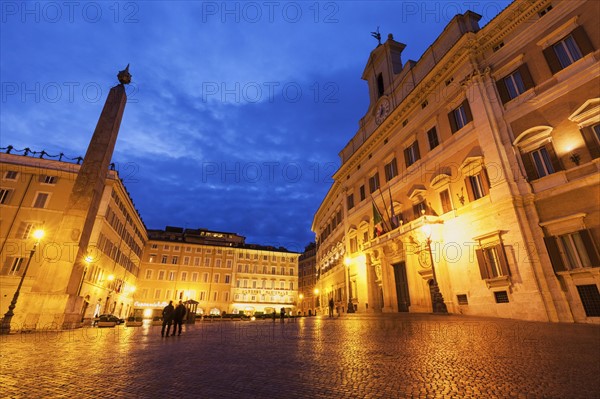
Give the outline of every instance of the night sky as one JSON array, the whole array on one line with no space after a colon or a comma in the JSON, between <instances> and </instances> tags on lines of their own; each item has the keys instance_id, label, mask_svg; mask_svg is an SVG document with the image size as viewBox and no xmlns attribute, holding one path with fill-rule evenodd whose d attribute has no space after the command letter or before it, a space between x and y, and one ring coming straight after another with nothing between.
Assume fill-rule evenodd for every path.
<instances>
[{"instance_id":1,"label":"night sky","mask_svg":"<svg viewBox=\"0 0 600 399\"><path fill-rule=\"evenodd\" d=\"M315 237L310 230L313 217L332 182L331 177L340 164L338 153L355 133L368 105L367 83L361 79L363 69L377 42L370 34L379 27L384 42L390 32L396 40L407 44L401 61L417 60L455 14L470 9L482 15L481 27L508 5L509 1L474 1L216 2L52 2L2 1L1 6L0 59L1 101L0 144L75 157L84 155L110 87L118 83L115 74L129 63L133 81L127 89L128 99L113 160L148 229L162 229L168 225L239 233L250 243L280 246L299 252Z\"/></svg>"}]
</instances>

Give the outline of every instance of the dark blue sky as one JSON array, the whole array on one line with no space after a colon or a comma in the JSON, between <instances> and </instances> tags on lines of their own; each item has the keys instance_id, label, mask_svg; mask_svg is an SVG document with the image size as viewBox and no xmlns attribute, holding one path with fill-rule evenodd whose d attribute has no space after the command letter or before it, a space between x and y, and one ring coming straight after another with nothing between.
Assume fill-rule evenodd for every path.
<instances>
[{"instance_id":1,"label":"dark blue sky","mask_svg":"<svg viewBox=\"0 0 600 399\"><path fill-rule=\"evenodd\" d=\"M163 228L167 225L234 232L247 237L247 242L281 246L300 252L314 236L310 229L314 214L330 186L332 175L339 166L338 152L354 134L368 106L367 84L360 79L367 59L378 42L369 34L379 26L384 41L390 32L396 40L407 44L402 61L418 59L456 13L472 10L482 15L481 27L507 5L509 1L464 1L224 2L220 1L142 2L1 2L0 73L1 85L0 144L74 157L84 155L110 86L117 84L116 73L128 63L134 80L128 88L129 97L113 159L147 227Z\"/></svg>"}]
</instances>

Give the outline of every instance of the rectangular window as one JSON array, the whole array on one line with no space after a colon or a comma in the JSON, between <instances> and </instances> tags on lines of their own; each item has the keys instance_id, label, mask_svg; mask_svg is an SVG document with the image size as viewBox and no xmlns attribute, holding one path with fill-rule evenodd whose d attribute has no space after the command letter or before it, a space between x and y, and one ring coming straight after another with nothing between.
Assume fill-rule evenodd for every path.
<instances>
[{"instance_id":1,"label":"rectangular window","mask_svg":"<svg viewBox=\"0 0 600 399\"><path fill-rule=\"evenodd\" d=\"M149 257L149 263L154 263L156 260L156 256L158 255L154 254L150 254Z\"/></svg>"},{"instance_id":2,"label":"rectangular window","mask_svg":"<svg viewBox=\"0 0 600 399\"><path fill-rule=\"evenodd\" d=\"M10 170L5 172L4 179L7 180L13 180L11 181L17 180L18 174L18 173L19 172Z\"/></svg>"},{"instance_id":3,"label":"rectangular window","mask_svg":"<svg viewBox=\"0 0 600 399\"><path fill-rule=\"evenodd\" d=\"M496 291L495 293L494 291L495 302L498 303L509 303L509 298L507 292L508 291Z\"/></svg>"},{"instance_id":4,"label":"rectangular window","mask_svg":"<svg viewBox=\"0 0 600 399\"><path fill-rule=\"evenodd\" d=\"M469 180L474 200L481 198L485 195L481 178L481 175L478 174L473 176L469 176Z\"/></svg>"},{"instance_id":5,"label":"rectangular window","mask_svg":"<svg viewBox=\"0 0 600 399\"><path fill-rule=\"evenodd\" d=\"M12 194L13 190L9 189L0 189L0 204L7 204Z\"/></svg>"},{"instance_id":6,"label":"rectangular window","mask_svg":"<svg viewBox=\"0 0 600 399\"><path fill-rule=\"evenodd\" d=\"M456 132L465 126L474 119L473 118L468 101L465 99L462 104L453 110L448 114L448 117L451 127L452 134Z\"/></svg>"},{"instance_id":7,"label":"rectangular window","mask_svg":"<svg viewBox=\"0 0 600 399\"><path fill-rule=\"evenodd\" d=\"M406 167L408 167L413 164L420 159L420 153L418 143L419 142L415 140L411 145L404 150L404 154Z\"/></svg>"},{"instance_id":8,"label":"rectangular window","mask_svg":"<svg viewBox=\"0 0 600 399\"><path fill-rule=\"evenodd\" d=\"M203 299L204 301L206 297L206 293L205 291L201 291L199 296L199 300L203 301Z\"/></svg>"},{"instance_id":9,"label":"rectangular window","mask_svg":"<svg viewBox=\"0 0 600 399\"><path fill-rule=\"evenodd\" d=\"M190 258L189 256L185 256L183 262L184 265L189 265L190 263Z\"/></svg>"},{"instance_id":10,"label":"rectangular window","mask_svg":"<svg viewBox=\"0 0 600 399\"><path fill-rule=\"evenodd\" d=\"M230 275L226 275L224 276L225 278L225 284L229 284L230 282Z\"/></svg>"},{"instance_id":11,"label":"rectangular window","mask_svg":"<svg viewBox=\"0 0 600 399\"><path fill-rule=\"evenodd\" d=\"M17 237L23 239L29 239L33 231L35 226L34 223L28 222L21 222L21 223L17 232Z\"/></svg>"},{"instance_id":12,"label":"rectangular window","mask_svg":"<svg viewBox=\"0 0 600 399\"><path fill-rule=\"evenodd\" d=\"M369 185L370 193L372 193L376 191L380 186L379 176L378 172L369 178Z\"/></svg>"},{"instance_id":13,"label":"rectangular window","mask_svg":"<svg viewBox=\"0 0 600 399\"><path fill-rule=\"evenodd\" d=\"M168 260L168 256L167 255L163 255L161 259L161 263L165 264L165 262L166 264Z\"/></svg>"},{"instance_id":14,"label":"rectangular window","mask_svg":"<svg viewBox=\"0 0 600 399\"><path fill-rule=\"evenodd\" d=\"M170 271L168 275L168 280L171 281L175 281L176 272L174 271Z\"/></svg>"},{"instance_id":15,"label":"rectangular window","mask_svg":"<svg viewBox=\"0 0 600 399\"><path fill-rule=\"evenodd\" d=\"M9 257L6 262L8 265L4 274L11 275L20 275L21 273L22 267L24 266L25 258L19 257Z\"/></svg>"},{"instance_id":16,"label":"rectangular window","mask_svg":"<svg viewBox=\"0 0 600 399\"><path fill-rule=\"evenodd\" d=\"M509 269L508 264L504 250L504 247L500 244L478 249L476 249L476 255L482 279L489 279L502 276L509 276Z\"/></svg>"},{"instance_id":17,"label":"rectangular window","mask_svg":"<svg viewBox=\"0 0 600 399\"><path fill-rule=\"evenodd\" d=\"M223 295L223 301L228 302L229 300L229 292L224 292Z\"/></svg>"},{"instance_id":18,"label":"rectangular window","mask_svg":"<svg viewBox=\"0 0 600 399\"><path fill-rule=\"evenodd\" d=\"M161 297L161 291L160 289L156 289L154 295L154 299L160 299Z\"/></svg>"},{"instance_id":19,"label":"rectangular window","mask_svg":"<svg viewBox=\"0 0 600 399\"><path fill-rule=\"evenodd\" d=\"M202 259L198 257L194 257L194 266L200 266L200 259Z\"/></svg>"},{"instance_id":20,"label":"rectangular window","mask_svg":"<svg viewBox=\"0 0 600 399\"><path fill-rule=\"evenodd\" d=\"M209 278L209 274L207 273L203 273L203 282L206 283L207 283Z\"/></svg>"},{"instance_id":21,"label":"rectangular window","mask_svg":"<svg viewBox=\"0 0 600 399\"><path fill-rule=\"evenodd\" d=\"M158 247L158 245L156 244L152 244L151 247L151 249L157 249Z\"/></svg>"},{"instance_id":22,"label":"rectangular window","mask_svg":"<svg viewBox=\"0 0 600 399\"><path fill-rule=\"evenodd\" d=\"M588 284L584 285L577 285L577 290L581 301L584 308L585 313L587 317L600 317L600 293L596 284Z\"/></svg>"},{"instance_id":23,"label":"rectangular window","mask_svg":"<svg viewBox=\"0 0 600 399\"><path fill-rule=\"evenodd\" d=\"M158 280L164 280L165 278L165 271L162 270L158 272Z\"/></svg>"},{"instance_id":24,"label":"rectangular window","mask_svg":"<svg viewBox=\"0 0 600 399\"><path fill-rule=\"evenodd\" d=\"M431 150L435 148L439 145L439 139L437 133L436 127L434 127L427 131L427 135L429 144L430 151Z\"/></svg>"},{"instance_id":25,"label":"rectangular window","mask_svg":"<svg viewBox=\"0 0 600 399\"><path fill-rule=\"evenodd\" d=\"M43 184L47 184L54 185L58 181L58 177L57 176L41 175L39 177L39 182Z\"/></svg>"},{"instance_id":26,"label":"rectangular window","mask_svg":"<svg viewBox=\"0 0 600 399\"><path fill-rule=\"evenodd\" d=\"M347 209L349 210L353 208L354 206L354 198L353 194L351 194L347 196Z\"/></svg>"},{"instance_id":27,"label":"rectangular window","mask_svg":"<svg viewBox=\"0 0 600 399\"><path fill-rule=\"evenodd\" d=\"M500 98L503 104L517 97L534 86L534 83L528 68L527 64L523 64L508 75L497 81L496 84Z\"/></svg>"},{"instance_id":28,"label":"rectangular window","mask_svg":"<svg viewBox=\"0 0 600 399\"><path fill-rule=\"evenodd\" d=\"M533 164L537 173L538 177L543 177L556 172L555 171L551 159L546 147L542 147L532 152L531 151L530 156L533 162Z\"/></svg>"},{"instance_id":29,"label":"rectangular window","mask_svg":"<svg viewBox=\"0 0 600 399\"><path fill-rule=\"evenodd\" d=\"M185 272L181 272L181 281L185 282L186 280L187 282L187 272L183 271Z\"/></svg>"},{"instance_id":30,"label":"rectangular window","mask_svg":"<svg viewBox=\"0 0 600 399\"><path fill-rule=\"evenodd\" d=\"M37 193L36 197L32 206L35 208L45 208L49 197L49 193L44 193L40 192L38 193Z\"/></svg>"},{"instance_id":31,"label":"rectangular window","mask_svg":"<svg viewBox=\"0 0 600 399\"><path fill-rule=\"evenodd\" d=\"M439 193L441 205L442 207L442 212L445 213L450 212L452 209L451 199L450 197L449 190L447 189L445 190L444 190Z\"/></svg>"},{"instance_id":32,"label":"rectangular window","mask_svg":"<svg viewBox=\"0 0 600 399\"><path fill-rule=\"evenodd\" d=\"M503 79L505 85L510 99L513 99L525 92L525 87L520 72L517 70Z\"/></svg>"},{"instance_id":33,"label":"rectangular window","mask_svg":"<svg viewBox=\"0 0 600 399\"><path fill-rule=\"evenodd\" d=\"M471 202L481 198L489 194L489 183L486 171L483 168L479 173L471 176L467 176L465 180L465 185L467 189L468 197Z\"/></svg>"},{"instance_id":34,"label":"rectangular window","mask_svg":"<svg viewBox=\"0 0 600 399\"><path fill-rule=\"evenodd\" d=\"M147 270L146 271L145 279L147 280L150 280L152 277L152 270L149 269Z\"/></svg>"},{"instance_id":35,"label":"rectangular window","mask_svg":"<svg viewBox=\"0 0 600 399\"><path fill-rule=\"evenodd\" d=\"M229 258L226 262L226 266L227 268L231 268L232 266L232 260L230 259Z\"/></svg>"},{"instance_id":36,"label":"rectangular window","mask_svg":"<svg viewBox=\"0 0 600 399\"><path fill-rule=\"evenodd\" d=\"M191 281L193 282L197 282L198 280L198 274L197 272L193 272L192 275Z\"/></svg>"},{"instance_id":37,"label":"rectangular window","mask_svg":"<svg viewBox=\"0 0 600 399\"><path fill-rule=\"evenodd\" d=\"M398 175L398 171L396 158L394 158L387 164L386 164L384 168L385 172L386 182L389 181Z\"/></svg>"},{"instance_id":38,"label":"rectangular window","mask_svg":"<svg viewBox=\"0 0 600 399\"><path fill-rule=\"evenodd\" d=\"M204 258L204 266L206 267L210 267L211 263L211 259L209 258Z\"/></svg>"},{"instance_id":39,"label":"rectangular window","mask_svg":"<svg viewBox=\"0 0 600 399\"><path fill-rule=\"evenodd\" d=\"M216 268L220 268L221 266L221 259L216 259L215 262L215 266Z\"/></svg>"},{"instance_id":40,"label":"rectangular window","mask_svg":"<svg viewBox=\"0 0 600 399\"><path fill-rule=\"evenodd\" d=\"M420 217L425 213L426 213L427 207L425 201L422 201L414 205L413 206L413 214L415 219L419 218Z\"/></svg>"},{"instance_id":41,"label":"rectangular window","mask_svg":"<svg viewBox=\"0 0 600 399\"><path fill-rule=\"evenodd\" d=\"M576 42L572 35L570 35L565 38L557 43L553 45L553 49L563 69L570 65L583 57Z\"/></svg>"},{"instance_id":42,"label":"rectangular window","mask_svg":"<svg viewBox=\"0 0 600 399\"><path fill-rule=\"evenodd\" d=\"M583 26L578 26L568 35L553 45L546 48L543 51L544 56L552 73L554 74L572 64L586 55L594 51L594 49L589 38L584 29Z\"/></svg>"},{"instance_id":43,"label":"rectangular window","mask_svg":"<svg viewBox=\"0 0 600 399\"><path fill-rule=\"evenodd\" d=\"M214 283L219 283L220 277L220 276L217 272L215 275L214 273L213 279Z\"/></svg>"},{"instance_id":44,"label":"rectangular window","mask_svg":"<svg viewBox=\"0 0 600 399\"><path fill-rule=\"evenodd\" d=\"M177 264L178 262L178 256L174 256L172 258L172 262L170 263L174 264Z\"/></svg>"},{"instance_id":45,"label":"rectangular window","mask_svg":"<svg viewBox=\"0 0 600 399\"><path fill-rule=\"evenodd\" d=\"M213 301L217 301L218 299L218 292L215 291L213 294Z\"/></svg>"},{"instance_id":46,"label":"rectangular window","mask_svg":"<svg viewBox=\"0 0 600 399\"><path fill-rule=\"evenodd\" d=\"M363 185L361 185L359 190L360 194L360 201L361 201L365 200L366 196L365 190L365 186Z\"/></svg>"}]
</instances>

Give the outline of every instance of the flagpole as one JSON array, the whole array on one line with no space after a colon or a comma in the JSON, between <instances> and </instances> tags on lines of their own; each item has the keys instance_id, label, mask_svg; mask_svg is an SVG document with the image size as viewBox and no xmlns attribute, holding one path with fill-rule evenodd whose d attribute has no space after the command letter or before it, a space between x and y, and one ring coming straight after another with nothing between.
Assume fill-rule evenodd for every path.
<instances>
[{"instance_id":1,"label":"flagpole","mask_svg":"<svg viewBox=\"0 0 600 399\"><path fill-rule=\"evenodd\" d=\"M376 204L375 200L374 200L372 195L371 194L372 203L375 208L380 216L382 220L382 225L383 223L384 227L387 227L384 220L382 215L377 205Z\"/></svg>"},{"instance_id":2,"label":"flagpole","mask_svg":"<svg viewBox=\"0 0 600 399\"><path fill-rule=\"evenodd\" d=\"M396 218L394 209L394 205L390 186L388 186L388 190L390 198L391 210L392 216L391 223L393 228L399 227L397 225L397 223L394 223L394 219Z\"/></svg>"},{"instance_id":3,"label":"flagpole","mask_svg":"<svg viewBox=\"0 0 600 399\"><path fill-rule=\"evenodd\" d=\"M390 216L386 206L384 198L380 188L378 188L379 193L381 198L382 199L384 208L389 221L390 221L390 227L389 231L390 231L394 230L392 229Z\"/></svg>"}]
</instances>

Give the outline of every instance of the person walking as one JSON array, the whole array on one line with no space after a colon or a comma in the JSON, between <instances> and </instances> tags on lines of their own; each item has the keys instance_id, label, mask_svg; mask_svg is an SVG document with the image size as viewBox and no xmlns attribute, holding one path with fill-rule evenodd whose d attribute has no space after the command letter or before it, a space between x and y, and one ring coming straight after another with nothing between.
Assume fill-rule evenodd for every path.
<instances>
[{"instance_id":1,"label":"person walking","mask_svg":"<svg viewBox=\"0 0 600 399\"><path fill-rule=\"evenodd\" d=\"M174 322L173 331L172 335L174 336L176 333L177 328L178 330L178 335L181 335L182 329L183 320L186 313L186 309L181 300L179 302L174 312Z\"/></svg>"},{"instance_id":2,"label":"person walking","mask_svg":"<svg viewBox=\"0 0 600 399\"><path fill-rule=\"evenodd\" d=\"M285 313L286 315L285 309L283 306L280 310L280 319L281 323L284 323Z\"/></svg>"},{"instance_id":3,"label":"person walking","mask_svg":"<svg viewBox=\"0 0 600 399\"><path fill-rule=\"evenodd\" d=\"M328 303L329 311L329 317L333 317L334 302L333 298L330 298Z\"/></svg>"},{"instance_id":4,"label":"person walking","mask_svg":"<svg viewBox=\"0 0 600 399\"><path fill-rule=\"evenodd\" d=\"M162 323L161 336L165 337L165 327L167 327L166 330L166 335L168 338L170 330L173 321L174 313L173 301L169 301L169 304L163 309L162 316L163 321Z\"/></svg>"}]
</instances>

